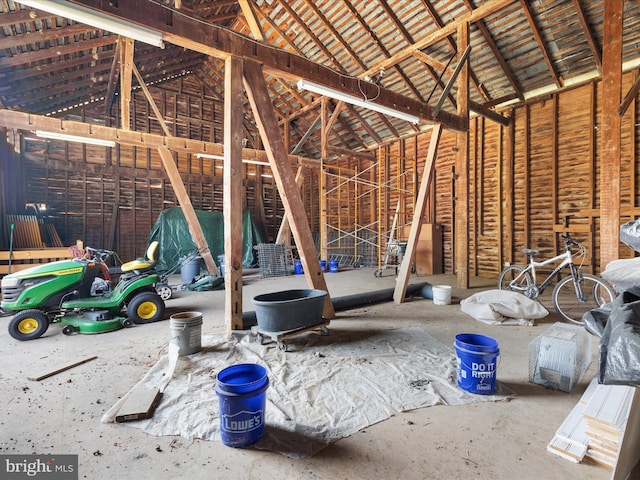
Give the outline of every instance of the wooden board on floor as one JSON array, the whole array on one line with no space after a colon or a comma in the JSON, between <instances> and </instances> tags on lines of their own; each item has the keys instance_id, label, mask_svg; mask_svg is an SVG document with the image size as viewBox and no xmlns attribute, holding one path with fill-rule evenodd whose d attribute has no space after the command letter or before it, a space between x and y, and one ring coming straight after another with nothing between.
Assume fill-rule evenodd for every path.
<instances>
[{"instance_id":1,"label":"wooden board on floor","mask_svg":"<svg viewBox=\"0 0 640 480\"><path fill-rule=\"evenodd\" d=\"M152 417L163 393L156 388L152 389L142 388L137 388L129 393L128 397L116 415L115 421L120 423L150 418Z\"/></svg>"}]
</instances>

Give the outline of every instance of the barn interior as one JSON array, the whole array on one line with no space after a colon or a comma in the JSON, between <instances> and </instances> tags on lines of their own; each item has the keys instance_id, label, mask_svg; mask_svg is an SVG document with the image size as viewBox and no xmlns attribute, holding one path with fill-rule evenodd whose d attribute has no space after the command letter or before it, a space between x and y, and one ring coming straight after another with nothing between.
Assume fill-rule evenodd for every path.
<instances>
[{"instance_id":1,"label":"barn interior","mask_svg":"<svg viewBox=\"0 0 640 480\"><path fill-rule=\"evenodd\" d=\"M579 264L583 273L600 276L611 262L635 259L636 250L620 241L620 226L640 216L639 128L640 2L616 0L376 0L313 1L309 0L0 0L0 277L11 278L27 270L74 257L73 245L110 253L107 264L116 282L129 262L147 257L155 240L159 241L151 259L164 287L162 319L91 336L64 320L28 333L13 325L4 286L0 351L3 356L0 455L77 455L76 478L119 477L369 478L402 475L407 478L634 478L640 443L640 399L634 385L614 451L574 461L549 451L549 444L598 375L599 341L589 333L589 365L568 392L530 382L531 344L556 323L568 323L552 308L551 288L540 298L550 314L533 322L502 326L478 321L462 311L463 300L496 287L503 268L528 261L521 249L534 247L544 259L564 251L563 234L585 246ZM233 363L233 355L212 345L230 345L239 350L255 335L256 296L300 289L328 292L321 302L321 323L282 341L251 342L256 361L270 367L268 397L282 381L274 366L304 358L320 363L345 348L353 370L378 358L355 345L374 338L393 347L395 335L415 334L413 347L432 338L453 356L457 334L472 333L497 339L500 346L496 396L467 395L460 405L447 405L442 395L429 408L404 406L351 432L324 439L320 449L294 455L264 442L297 439L289 430L276 428L268 411L266 436L249 448L236 448L183 431L159 435L134 427L145 422L105 422L103 418L160 364L171 357L170 317L181 312L201 312L202 351L193 355ZM437 303L432 286L450 286L451 297ZM95 357L34 382L33 375ZM203 396L214 402L217 363ZM356 295L360 303L342 310L338 298ZM353 400L353 412L368 412L369 402ZM427 391L423 378L413 378L413 390ZM180 274L195 264L198 271L186 282ZM178 371L190 364L190 357L178 356ZM201 278L204 288L186 288Z\"/></svg>"}]
</instances>

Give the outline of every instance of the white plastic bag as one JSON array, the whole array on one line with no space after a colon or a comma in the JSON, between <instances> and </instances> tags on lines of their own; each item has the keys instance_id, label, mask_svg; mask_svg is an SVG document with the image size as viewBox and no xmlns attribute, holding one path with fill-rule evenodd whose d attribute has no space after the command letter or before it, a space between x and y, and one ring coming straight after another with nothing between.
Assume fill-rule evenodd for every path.
<instances>
[{"instance_id":1,"label":"white plastic bag","mask_svg":"<svg viewBox=\"0 0 640 480\"><path fill-rule=\"evenodd\" d=\"M533 326L536 319L544 318L549 313L543 305L521 294L516 292L495 289L480 292L462 300L460 304L463 312L482 322L494 325L514 325Z\"/></svg>"}]
</instances>

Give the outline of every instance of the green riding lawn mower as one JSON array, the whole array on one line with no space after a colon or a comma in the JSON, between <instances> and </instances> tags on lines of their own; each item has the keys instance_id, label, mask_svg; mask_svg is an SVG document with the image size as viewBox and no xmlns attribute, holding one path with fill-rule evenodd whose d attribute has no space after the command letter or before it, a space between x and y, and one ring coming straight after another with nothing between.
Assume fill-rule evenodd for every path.
<instances>
[{"instance_id":1,"label":"green riding lawn mower","mask_svg":"<svg viewBox=\"0 0 640 480\"><path fill-rule=\"evenodd\" d=\"M161 279L154 269L158 242L151 242L144 258L125 263L121 267L121 274L115 287L110 281L109 270L104 261L105 256L114 253L106 250L87 248L91 258L78 258L53 262L33 267L5 276L1 283L2 295L1 310L3 316L12 315L8 328L10 335L17 340L31 340L41 337L47 330L50 323L61 323L63 334L70 335L76 333L90 334L107 332L134 325L155 322L164 318L165 303L155 289Z\"/></svg>"}]
</instances>

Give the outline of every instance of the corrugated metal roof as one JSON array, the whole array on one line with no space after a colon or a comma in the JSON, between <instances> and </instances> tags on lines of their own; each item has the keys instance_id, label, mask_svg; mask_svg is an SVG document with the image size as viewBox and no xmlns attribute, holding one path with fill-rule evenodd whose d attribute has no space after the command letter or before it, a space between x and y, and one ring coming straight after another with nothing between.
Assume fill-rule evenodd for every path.
<instances>
[{"instance_id":1,"label":"corrugated metal roof","mask_svg":"<svg viewBox=\"0 0 640 480\"><path fill-rule=\"evenodd\" d=\"M377 69L381 62L439 31L444 26L495 0L317 0L256 0L249 2L264 33L266 43L303 56L343 74L361 78L366 71L378 72L367 78L409 98L435 105L456 63L456 34L427 45L387 69ZM471 100L481 106L491 107L513 98L524 99L527 94L551 86L560 87L571 79L599 72L603 30L603 0L523 0L516 1L472 24L470 28ZM32 17L30 9L12 0L2 0L0 4L0 101L4 107L42 114L48 114L105 98L112 69L116 35L52 15ZM196 75L212 95L223 98L224 61L168 44L164 50L136 42L135 63L147 82L154 83L185 75ZM363 149L416 130L410 123L357 107L350 106L342 110L330 136L331 143L344 148ZM251 38L249 23L237 0L181 0L180 13L222 26ZM293 81L269 75L267 79L275 108L283 120L310 105L317 95L298 91ZM640 2L624 2L623 56L626 63L640 59ZM319 114L319 105L298 117L291 131L293 143L300 139ZM302 153L318 157L320 135L318 127ZM444 110L454 112L455 84L451 96L443 105ZM150 4L161 3L169 8L176 8L175 2L148 0Z\"/></svg>"}]
</instances>

